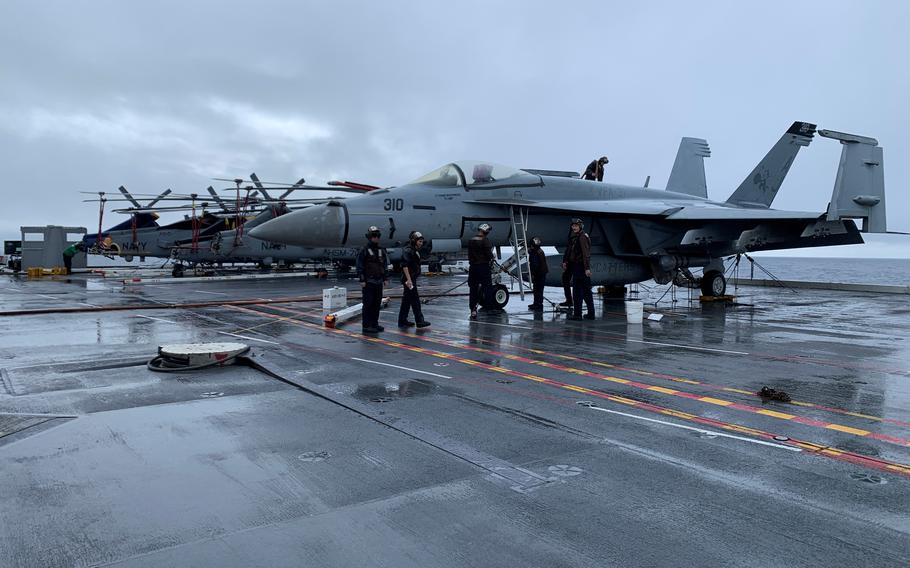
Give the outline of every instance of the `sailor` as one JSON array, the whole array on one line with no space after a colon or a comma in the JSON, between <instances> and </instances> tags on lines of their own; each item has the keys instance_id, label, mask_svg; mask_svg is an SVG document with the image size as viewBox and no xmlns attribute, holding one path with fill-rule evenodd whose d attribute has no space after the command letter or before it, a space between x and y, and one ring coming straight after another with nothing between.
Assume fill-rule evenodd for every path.
<instances>
[{"instance_id":1,"label":"sailor","mask_svg":"<svg viewBox=\"0 0 910 568\"><path fill-rule=\"evenodd\" d=\"M420 251L425 241L423 235L417 231L412 231L409 236L409 242L403 249L401 266L403 271L401 279L403 287L402 298L398 319L398 326L402 328L414 326L415 322L406 320L409 312L413 310L417 328L424 328L431 325L423 317L417 285L417 280L421 273L421 258Z\"/></svg>"},{"instance_id":2,"label":"sailor","mask_svg":"<svg viewBox=\"0 0 910 568\"><path fill-rule=\"evenodd\" d=\"M571 309L574 305L572 294L572 273L564 265L561 277L561 281L563 288L565 299L566 300L558 305L561 307L565 307ZM572 233L571 228L568 233L567 240L571 238Z\"/></svg>"},{"instance_id":3,"label":"sailor","mask_svg":"<svg viewBox=\"0 0 910 568\"><path fill-rule=\"evenodd\" d=\"M65 266L65 273L69 276L72 272L72 260L75 255L80 252L84 252L84 244L81 240L64 249L62 253L64 266Z\"/></svg>"},{"instance_id":4,"label":"sailor","mask_svg":"<svg viewBox=\"0 0 910 568\"><path fill-rule=\"evenodd\" d=\"M491 264L493 260L492 244L487 237L492 228L488 223L481 223L478 228L477 234L468 241L469 274L468 278L470 315L471 319L477 318L477 309L478 303L483 307L489 306L492 289L492 281Z\"/></svg>"},{"instance_id":5,"label":"sailor","mask_svg":"<svg viewBox=\"0 0 910 568\"><path fill-rule=\"evenodd\" d=\"M598 159L591 161L587 167L581 179L603 182L604 168L609 161L606 156L603 156Z\"/></svg>"},{"instance_id":6,"label":"sailor","mask_svg":"<svg viewBox=\"0 0 910 568\"><path fill-rule=\"evenodd\" d=\"M356 262L357 273L362 287L362 332L367 333L376 333L384 330L383 326L379 325L379 313L384 284L387 280L388 255L385 249L379 246L381 231L377 226L370 226L365 236L368 240L367 244L362 248L357 257Z\"/></svg>"},{"instance_id":7,"label":"sailor","mask_svg":"<svg viewBox=\"0 0 910 568\"><path fill-rule=\"evenodd\" d=\"M542 311L544 307L543 304L543 297L546 277L548 270L546 255L541 247L542 242L540 238L535 236L530 240L529 256L530 269L533 289L533 303L527 307L532 311Z\"/></svg>"},{"instance_id":8,"label":"sailor","mask_svg":"<svg viewBox=\"0 0 910 568\"><path fill-rule=\"evenodd\" d=\"M574 304L572 296L572 274L568 269L564 269L561 279L565 297L565 301L559 304L562 307L572 308Z\"/></svg>"},{"instance_id":9,"label":"sailor","mask_svg":"<svg viewBox=\"0 0 910 568\"><path fill-rule=\"evenodd\" d=\"M582 298L588 310L583 319L595 319L593 296L591 288L591 269L590 265L591 251L591 240L588 234L583 231L583 223L581 219L573 218L570 225L571 229L570 237L563 261L563 268L571 273L573 282L574 312L567 319L582 320Z\"/></svg>"}]
</instances>

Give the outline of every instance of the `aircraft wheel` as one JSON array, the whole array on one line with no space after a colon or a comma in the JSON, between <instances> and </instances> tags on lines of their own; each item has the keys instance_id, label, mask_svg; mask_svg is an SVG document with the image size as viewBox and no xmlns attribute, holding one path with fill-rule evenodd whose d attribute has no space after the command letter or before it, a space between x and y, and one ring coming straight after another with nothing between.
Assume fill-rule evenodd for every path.
<instances>
[{"instance_id":1,"label":"aircraft wheel","mask_svg":"<svg viewBox=\"0 0 910 568\"><path fill-rule=\"evenodd\" d=\"M725 295L726 289L726 280L724 276L720 271L710 270L703 275L701 282L701 290L703 295L716 297Z\"/></svg>"},{"instance_id":2,"label":"aircraft wheel","mask_svg":"<svg viewBox=\"0 0 910 568\"><path fill-rule=\"evenodd\" d=\"M183 277L184 273L184 266L181 264L175 264L172 270L172 275L174 278L178 278Z\"/></svg>"},{"instance_id":3,"label":"aircraft wheel","mask_svg":"<svg viewBox=\"0 0 910 568\"><path fill-rule=\"evenodd\" d=\"M132 254L127 254L123 257L126 262L132 262L134 258Z\"/></svg>"},{"instance_id":4,"label":"aircraft wheel","mask_svg":"<svg viewBox=\"0 0 910 568\"><path fill-rule=\"evenodd\" d=\"M508 302L510 294L508 289L505 285L497 284L493 286L492 300L493 308L504 309Z\"/></svg>"}]
</instances>

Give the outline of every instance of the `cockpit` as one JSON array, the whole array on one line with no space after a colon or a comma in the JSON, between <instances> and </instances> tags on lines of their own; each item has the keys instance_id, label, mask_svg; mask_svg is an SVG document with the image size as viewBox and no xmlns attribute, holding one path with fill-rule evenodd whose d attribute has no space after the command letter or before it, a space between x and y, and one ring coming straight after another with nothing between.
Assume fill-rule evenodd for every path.
<instances>
[{"instance_id":1,"label":"cockpit","mask_svg":"<svg viewBox=\"0 0 910 568\"><path fill-rule=\"evenodd\" d=\"M480 189L492 189L514 187L530 187L543 185L540 176L521 170L494 163L478 161L460 161L445 165L415 180L410 184L419 184L437 187L462 188L471 190Z\"/></svg>"}]
</instances>

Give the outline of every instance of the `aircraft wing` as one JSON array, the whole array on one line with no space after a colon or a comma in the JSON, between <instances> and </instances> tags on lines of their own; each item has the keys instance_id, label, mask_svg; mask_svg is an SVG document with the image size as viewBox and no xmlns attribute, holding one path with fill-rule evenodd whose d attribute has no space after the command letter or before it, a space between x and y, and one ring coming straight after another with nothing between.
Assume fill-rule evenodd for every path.
<instances>
[{"instance_id":1,"label":"aircraft wing","mask_svg":"<svg viewBox=\"0 0 910 568\"><path fill-rule=\"evenodd\" d=\"M522 207L531 210L547 210L571 213L613 215L652 216L661 217L665 219L686 221L729 220L817 219L822 213L785 211L763 208L743 208L709 203L683 204L641 199L611 200L585 200L539 201L516 199L483 199L465 202L468 203Z\"/></svg>"},{"instance_id":2,"label":"aircraft wing","mask_svg":"<svg viewBox=\"0 0 910 568\"><path fill-rule=\"evenodd\" d=\"M810 212L788 211L759 208L719 208L697 207L685 207L667 216L667 220L778 220L817 219L824 214L817 212Z\"/></svg>"},{"instance_id":3,"label":"aircraft wing","mask_svg":"<svg viewBox=\"0 0 910 568\"><path fill-rule=\"evenodd\" d=\"M620 200L600 201L594 200L550 201L536 201L516 199L484 199L480 200L467 201L464 203L502 205L528 208L532 210L537 209L570 212L579 212L601 214L651 215L665 216L680 209L680 207L659 202L640 200Z\"/></svg>"}]
</instances>

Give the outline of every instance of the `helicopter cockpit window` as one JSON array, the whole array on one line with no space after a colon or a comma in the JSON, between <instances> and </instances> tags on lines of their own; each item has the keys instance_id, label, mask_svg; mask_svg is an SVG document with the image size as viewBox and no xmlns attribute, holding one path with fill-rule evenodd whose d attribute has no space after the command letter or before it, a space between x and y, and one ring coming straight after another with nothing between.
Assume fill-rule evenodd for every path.
<instances>
[{"instance_id":1,"label":"helicopter cockpit window","mask_svg":"<svg viewBox=\"0 0 910 568\"><path fill-rule=\"evenodd\" d=\"M410 183L421 184L439 187L462 187L464 184L462 173L455 164L448 164L428 173Z\"/></svg>"}]
</instances>

